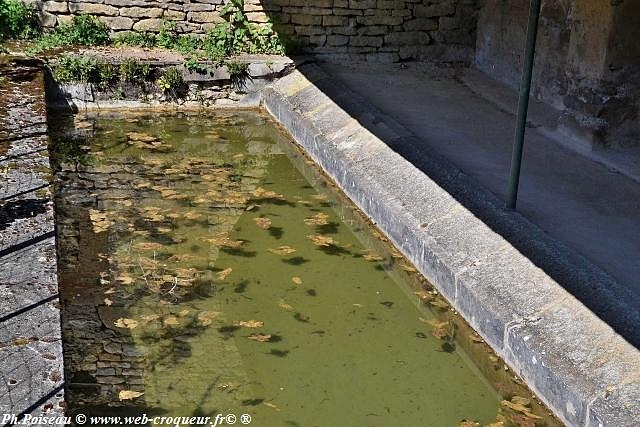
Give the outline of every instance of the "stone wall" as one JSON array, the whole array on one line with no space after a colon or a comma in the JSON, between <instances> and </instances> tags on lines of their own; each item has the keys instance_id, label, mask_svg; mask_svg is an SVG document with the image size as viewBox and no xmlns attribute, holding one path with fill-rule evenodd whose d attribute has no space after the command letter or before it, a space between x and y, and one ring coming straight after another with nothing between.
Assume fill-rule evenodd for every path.
<instances>
[{"instance_id":1,"label":"stone wall","mask_svg":"<svg viewBox=\"0 0 640 427\"><path fill-rule=\"evenodd\" d=\"M616 2L564 0L544 0L541 15L534 73L533 93L538 98L562 111L559 127L563 132L590 143L613 145L637 145L640 133L638 114L640 107L640 86L636 82L640 67L640 56L637 41L640 36L640 3L626 0ZM529 0L487 0L479 13L475 62L478 67L489 75L514 87L518 87L525 42Z\"/></svg>"},{"instance_id":2,"label":"stone wall","mask_svg":"<svg viewBox=\"0 0 640 427\"><path fill-rule=\"evenodd\" d=\"M392 61L413 59L447 61L468 61L472 58L475 39L477 0L245 0L245 10L250 21L257 23L275 22L278 33L293 37L311 52L345 58L370 59ZM227 0L176 0L170 1L134 0L91 0L53 1L27 0L38 6L42 23L49 28L68 21L72 15L82 13L95 15L108 24L113 31L159 31L163 18L177 22L180 30L197 34L205 33L216 24L223 22L218 13Z\"/></svg>"}]
</instances>

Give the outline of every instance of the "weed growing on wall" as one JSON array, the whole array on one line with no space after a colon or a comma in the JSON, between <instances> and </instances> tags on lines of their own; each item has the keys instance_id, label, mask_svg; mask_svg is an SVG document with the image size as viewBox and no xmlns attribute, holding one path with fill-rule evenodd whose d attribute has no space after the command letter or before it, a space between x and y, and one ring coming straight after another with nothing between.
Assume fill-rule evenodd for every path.
<instances>
[{"instance_id":1,"label":"weed growing on wall","mask_svg":"<svg viewBox=\"0 0 640 427\"><path fill-rule=\"evenodd\" d=\"M18 0L0 0L0 40L9 39L25 39L32 38L38 35L40 31L38 24L36 11L32 7L25 4Z\"/></svg>"},{"instance_id":2,"label":"weed growing on wall","mask_svg":"<svg viewBox=\"0 0 640 427\"><path fill-rule=\"evenodd\" d=\"M70 22L65 24L60 25L50 32L37 39L34 44L29 50L30 53L36 53L60 47L77 45L80 46L93 46L106 45L110 43L109 31L108 26L91 15L83 14L82 15L74 16Z\"/></svg>"}]
</instances>

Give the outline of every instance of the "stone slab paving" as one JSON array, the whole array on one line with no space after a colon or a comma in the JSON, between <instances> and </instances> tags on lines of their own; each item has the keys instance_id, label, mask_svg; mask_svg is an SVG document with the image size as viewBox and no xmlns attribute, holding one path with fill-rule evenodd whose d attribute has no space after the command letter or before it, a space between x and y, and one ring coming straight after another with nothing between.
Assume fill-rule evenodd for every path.
<instances>
[{"instance_id":1,"label":"stone slab paving","mask_svg":"<svg viewBox=\"0 0 640 427\"><path fill-rule=\"evenodd\" d=\"M300 144L446 297L453 305L565 423L572 426L634 426L640 418L640 352L530 260L441 186L443 179L466 188L468 198L473 198L495 215L501 216L502 231L511 229L515 235L526 235L559 265L579 279L595 268L563 247L554 245L539 229L514 213L500 213L490 195L440 158L425 159L440 176L436 182L396 152L398 141L414 138L410 132L380 112L315 65L309 64L283 78L263 93L263 104ZM619 304L603 287L594 286L594 292L603 298L603 304ZM625 318L627 332L633 337L637 318ZM596 280L608 277L602 273L590 278ZM343 107L350 103L349 114Z\"/></svg>"},{"instance_id":2,"label":"stone slab paving","mask_svg":"<svg viewBox=\"0 0 640 427\"><path fill-rule=\"evenodd\" d=\"M48 144L44 92L43 73L36 64L19 61L0 66L0 73L7 78L7 83L0 88L0 334L0 414L58 416L63 414L63 383L64 379L57 280L57 267L50 169L47 148Z\"/></svg>"}]
</instances>

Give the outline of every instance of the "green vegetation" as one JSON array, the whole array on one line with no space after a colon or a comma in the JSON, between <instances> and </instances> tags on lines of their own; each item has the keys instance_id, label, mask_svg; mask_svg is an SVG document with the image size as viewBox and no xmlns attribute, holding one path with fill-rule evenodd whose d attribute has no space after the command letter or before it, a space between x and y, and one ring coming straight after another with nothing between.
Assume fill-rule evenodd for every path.
<instances>
[{"instance_id":1,"label":"green vegetation","mask_svg":"<svg viewBox=\"0 0 640 427\"><path fill-rule=\"evenodd\" d=\"M50 32L35 40L35 43L30 47L28 51L33 54L60 47L77 45L82 46L93 46L106 45L110 43L109 30L107 26L96 18L90 15L82 14L74 17L69 23L60 25Z\"/></svg>"},{"instance_id":2,"label":"green vegetation","mask_svg":"<svg viewBox=\"0 0 640 427\"><path fill-rule=\"evenodd\" d=\"M0 40L9 39L26 39L35 37L40 33L35 10L31 7L18 0L0 0Z\"/></svg>"},{"instance_id":3,"label":"green vegetation","mask_svg":"<svg viewBox=\"0 0 640 427\"><path fill-rule=\"evenodd\" d=\"M149 79L151 72L149 65L140 63L137 59L131 58L122 63L119 67L115 65L92 56L62 55L56 61L52 62L52 70L57 81L64 83L76 82L85 83L91 83L97 85L99 89L104 91L119 81L128 82L143 82Z\"/></svg>"},{"instance_id":4,"label":"green vegetation","mask_svg":"<svg viewBox=\"0 0 640 427\"><path fill-rule=\"evenodd\" d=\"M209 70L207 66L201 63L196 59L192 58L186 59L183 65L187 70L201 74L206 74Z\"/></svg>"},{"instance_id":5,"label":"green vegetation","mask_svg":"<svg viewBox=\"0 0 640 427\"><path fill-rule=\"evenodd\" d=\"M229 60L226 64L232 83L236 86L241 88L246 86L246 81L252 78L251 77L249 71L249 63L233 60Z\"/></svg>"},{"instance_id":6,"label":"green vegetation","mask_svg":"<svg viewBox=\"0 0 640 427\"><path fill-rule=\"evenodd\" d=\"M149 64L143 64L138 60L134 58L129 58L124 61L120 66L120 80L127 82L139 82L148 80L151 72Z\"/></svg>"},{"instance_id":7,"label":"green vegetation","mask_svg":"<svg viewBox=\"0 0 640 427\"><path fill-rule=\"evenodd\" d=\"M184 82L183 78L182 73L178 68L174 67L170 67L165 69L162 75L155 83L162 89L164 93L170 95L176 99L184 87Z\"/></svg>"}]
</instances>

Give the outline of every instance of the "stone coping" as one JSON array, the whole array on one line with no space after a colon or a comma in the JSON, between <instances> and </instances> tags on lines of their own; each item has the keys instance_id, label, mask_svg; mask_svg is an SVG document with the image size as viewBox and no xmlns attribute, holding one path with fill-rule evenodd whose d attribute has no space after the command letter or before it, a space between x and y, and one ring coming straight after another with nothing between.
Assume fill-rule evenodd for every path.
<instances>
[{"instance_id":1,"label":"stone coping","mask_svg":"<svg viewBox=\"0 0 640 427\"><path fill-rule=\"evenodd\" d=\"M48 143L42 67L27 61L16 60L0 67L8 82L7 89L0 90L0 371L0 414L61 416L64 410L64 378L58 291L54 214L51 187L52 181L47 149ZM11 425L0 417L1 425Z\"/></svg>"},{"instance_id":2,"label":"stone coping","mask_svg":"<svg viewBox=\"0 0 640 427\"><path fill-rule=\"evenodd\" d=\"M412 138L411 134L392 120L383 116L315 65L309 63L263 90L263 105L346 193L443 294L488 343L565 423L572 426L632 426L640 419L640 352L556 282L429 177L397 153L361 123L376 123L378 135L386 135L385 139ZM359 103L356 117L351 116L336 103L335 97L352 99ZM530 223L519 226L529 227L534 237L541 232ZM482 199L484 195L479 191L474 197Z\"/></svg>"}]
</instances>

